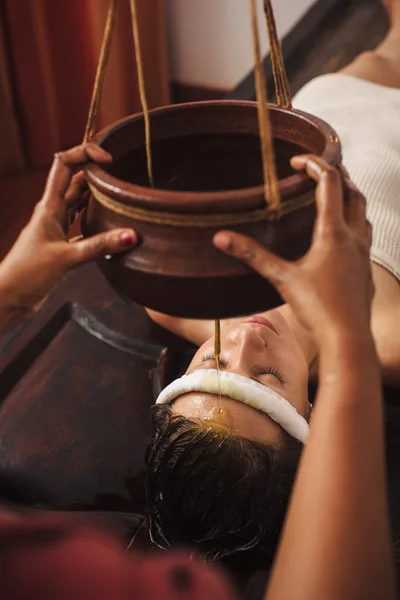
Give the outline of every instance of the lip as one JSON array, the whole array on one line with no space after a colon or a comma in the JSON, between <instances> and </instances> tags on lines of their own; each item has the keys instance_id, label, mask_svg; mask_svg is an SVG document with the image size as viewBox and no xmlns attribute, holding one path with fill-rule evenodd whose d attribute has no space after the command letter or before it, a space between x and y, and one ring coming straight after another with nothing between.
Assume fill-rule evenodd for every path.
<instances>
[{"instance_id":1,"label":"lip","mask_svg":"<svg viewBox=\"0 0 400 600\"><path fill-rule=\"evenodd\" d=\"M277 336L278 334L276 330L270 321L264 317L260 316L253 316L242 322L245 323L253 323L261 325L266 327L273 331Z\"/></svg>"}]
</instances>

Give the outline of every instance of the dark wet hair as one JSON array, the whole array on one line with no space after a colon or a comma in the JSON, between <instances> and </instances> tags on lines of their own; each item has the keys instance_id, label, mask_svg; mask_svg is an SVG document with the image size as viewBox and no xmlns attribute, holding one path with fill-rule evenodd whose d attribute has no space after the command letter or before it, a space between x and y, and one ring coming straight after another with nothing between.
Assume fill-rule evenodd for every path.
<instances>
[{"instance_id":1,"label":"dark wet hair","mask_svg":"<svg viewBox=\"0 0 400 600\"><path fill-rule=\"evenodd\" d=\"M194 546L205 560L219 561L237 552L259 547L262 552L273 557L285 515L292 486L302 449L302 444L286 434L282 443L279 447L256 442L234 435L227 430L209 427L206 422L194 421L172 414L170 407L165 405L156 405L152 411L154 435L147 452L147 496L151 537L158 546L165 548L176 546Z\"/></svg>"}]
</instances>

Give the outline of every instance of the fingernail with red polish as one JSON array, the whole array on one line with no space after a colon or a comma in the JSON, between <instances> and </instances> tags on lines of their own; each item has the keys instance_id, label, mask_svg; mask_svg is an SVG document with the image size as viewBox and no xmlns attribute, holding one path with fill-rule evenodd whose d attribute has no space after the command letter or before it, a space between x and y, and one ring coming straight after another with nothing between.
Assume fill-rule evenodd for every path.
<instances>
[{"instance_id":1,"label":"fingernail with red polish","mask_svg":"<svg viewBox=\"0 0 400 600\"><path fill-rule=\"evenodd\" d=\"M133 233L129 232L123 232L120 237L121 240L124 246L128 247L132 247L135 243L136 239Z\"/></svg>"}]
</instances>

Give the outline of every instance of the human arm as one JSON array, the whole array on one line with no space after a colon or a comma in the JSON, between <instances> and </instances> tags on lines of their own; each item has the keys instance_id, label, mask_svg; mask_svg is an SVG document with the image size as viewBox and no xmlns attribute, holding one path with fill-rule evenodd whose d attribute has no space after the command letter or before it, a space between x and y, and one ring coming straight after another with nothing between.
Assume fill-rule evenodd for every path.
<instances>
[{"instance_id":1,"label":"human arm","mask_svg":"<svg viewBox=\"0 0 400 600\"><path fill-rule=\"evenodd\" d=\"M68 240L68 230L71 223L71 217L84 206L85 183L82 168L90 160L107 163L113 160L109 154L94 144L89 143L55 155L53 163L42 199L38 203L30 220L5 258L0 264L0 334L5 332L9 327L31 317L43 303L50 292L63 278L69 271L82 264L108 254L120 252L132 247L136 242L135 232L130 229L119 229L100 234L91 238L74 242Z\"/></svg>"},{"instance_id":2,"label":"human arm","mask_svg":"<svg viewBox=\"0 0 400 600\"><path fill-rule=\"evenodd\" d=\"M146 308L147 314L155 323L173 333L189 341L198 346L200 346L215 334L215 320L199 320L175 317L154 311L150 309ZM221 331L224 331L224 328L233 326L234 321L243 322L243 316L237 319L229 319L221 320Z\"/></svg>"},{"instance_id":3,"label":"human arm","mask_svg":"<svg viewBox=\"0 0 400 600\"><path fill-rule=\"evenodd\" d=\"M309 437L301 461L270 587L266 596L268 600L286 598L311 599L323 596L326 600L340 598L396 598L395 589L384 462L384 444L382 399L379 366L372 337L359 335L327 340L326 348L321 348L320 384ZM298 590L294 596L292 585Z\"/></svg>"},{"instance_id":4,"label":"human arm","mask_svg":"<svg viewBox=\"0 0 400 600\"><path fill-rule=\"evenodd\" d=\"M394 599L396 593L389 521L384 454L383 414L380 368L370 328L371 304L373 287L369 257L371 230L365 216L365 200L348 182L351 192L347 206L343 204L342 183L338 172L328 167L320 158L304 157L295 160L293 166L299 169L306 168L309 175L319 182L317 192L318 215L311 248L308 254L297 263L289 263L274 256L250 239L227 232L217 234L215 241L217 247L242 260L271 281L314 337L320 352L318 397L311 423L310 435L304 450L266 598L270 600L352 599L359 598Z\"/></svg>"},{"instance_id":5,"label":"human arm","mask_svg":"<svg viewBox=\"0 0 400 600\"><path fill-rule=\"evenodd\" d=\"M173 333L199 346L201 345L214 334L214 321L204 320L186 319L163 314L146 308L146 311L148 315L155 323Z\"/></svg>"}]
</instances>

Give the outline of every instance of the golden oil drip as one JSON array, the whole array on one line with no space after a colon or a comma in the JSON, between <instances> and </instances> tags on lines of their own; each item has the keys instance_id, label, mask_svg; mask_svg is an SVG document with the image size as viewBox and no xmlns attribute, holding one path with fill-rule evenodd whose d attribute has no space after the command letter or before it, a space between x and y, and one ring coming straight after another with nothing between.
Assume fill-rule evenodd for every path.
<instances>
[{"instance_id":1,"label":"golden oil drip","mask_svg":"<svg viewBox=\"0 0 400 600\"><path fill-rule=\"evenodd\" d=\"M220 320L215 320L215 332L214 349L214 353L216 362L217 370L218 383L219 403L219 409L217 413L222 414L223 411L222 406L222 401L220 379L220 365L221 343L221 335Z\"/></svg>"}]
</instances>

